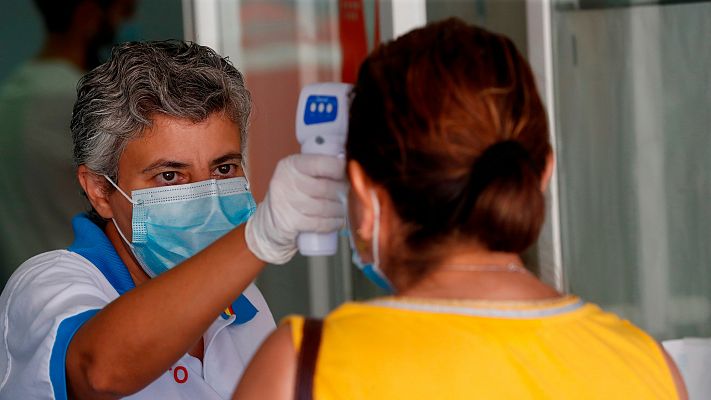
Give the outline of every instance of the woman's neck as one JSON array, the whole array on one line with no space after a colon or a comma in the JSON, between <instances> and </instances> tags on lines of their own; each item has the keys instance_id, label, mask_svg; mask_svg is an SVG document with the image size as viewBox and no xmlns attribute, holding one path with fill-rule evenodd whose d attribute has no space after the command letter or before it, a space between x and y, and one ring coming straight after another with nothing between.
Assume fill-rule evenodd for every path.
<instances>
[{"instance_id":1,"label":"woman's neck","mask_svg":"<svg viewBox=\"0 0 711 400\"><path fill-rule=\"evenodd\" d=\"M531 273L525 270L521 258L513 253L492 252L478 249L455 252L426 273L424 277L408 287L398 292L398 296L426 298L504 301L531 301L556 298L562 296L556 290L540 281Z\"/></svg>"}]
</instances>

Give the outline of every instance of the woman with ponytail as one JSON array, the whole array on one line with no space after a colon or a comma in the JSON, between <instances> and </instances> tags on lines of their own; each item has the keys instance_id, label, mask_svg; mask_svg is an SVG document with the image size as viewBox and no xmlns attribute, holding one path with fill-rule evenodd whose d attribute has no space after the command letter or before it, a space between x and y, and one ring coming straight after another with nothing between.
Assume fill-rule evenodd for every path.
<instances>
[{"instance_id":1,"label":"woman with ponytail","mask_svg":"<svg viewBox=\"0 0 711 400\"><path fill-rule=\"evenodd\" d=\"M356 262L373 281L393 292L389 297L343 305L320 321L291 316L264 344L243 377L234 398L399 399L673 399L686 397L684 385L673 363L655 341L637 327L573 295L562 294L539 280L524 264L519 255L536 241L545 218L544 192L552 173L553 161L546 116L530 67L508 38L452 19L419 28L375 50L361 66L351 105L347 157L351 187L348 200L350 227Z\"/></svg>"}]
</instances>

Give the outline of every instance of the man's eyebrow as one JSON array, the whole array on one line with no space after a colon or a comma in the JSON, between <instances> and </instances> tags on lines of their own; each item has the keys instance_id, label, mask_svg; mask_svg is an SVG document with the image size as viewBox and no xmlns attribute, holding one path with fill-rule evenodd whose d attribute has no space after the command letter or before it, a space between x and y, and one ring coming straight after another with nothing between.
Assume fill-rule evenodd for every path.
<instances>
[{"instance_id":1,"label":"man's eyebrow","mask_svg":"<svg viewBox=\"0 0 711 400\"><path fill-rule=\"evenodd\" d=\"M236 161L237 163L241 163L242 159L243 158L241 153L228 153L224 155L213 160L211 163L212 166L223 164L229 161Z\"/></svg>"},{"instance_id":2,"label":"man's eyebrow","mask_svg":"<svg viewBox=\"0 0 711 400\"><path fill-rule=\"evenodd\" d=\"M184 169L189 167L189 164L177 161L161 159L153 163L147 167L141 172L145 174L158 169Z\"/></svg>"}]
</instances>

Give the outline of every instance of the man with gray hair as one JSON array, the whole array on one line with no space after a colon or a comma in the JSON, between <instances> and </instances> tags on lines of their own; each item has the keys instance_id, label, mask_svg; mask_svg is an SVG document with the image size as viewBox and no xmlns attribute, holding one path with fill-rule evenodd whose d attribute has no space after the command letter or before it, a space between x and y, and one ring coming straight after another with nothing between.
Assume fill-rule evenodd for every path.
<instances>
[{"instance_id":1,"label":"man with gray hair","mask_svg":"<svg viewBox=\"0 0 711 400\"><path fill-rule=\"evenodd\" d=\"M0 398L45 399L111 399L129 396L134 399L229 399L241 373L264 338L274 327L274 320L259 290L251 283L266 263L282 264L296 253L296 238L299 231L328 232L342 227L344 212L338 196L344 188L344 162L334 157L295 154L279 162L264 202L255 205L244 170L251 100L240 72L209 48L177 41L124 44L114 49L110 60L81 78L71 125L78 180L91 205L91 211L73 218L75 241L68 249L51 251L31 258L16 271L0 297L0 340L7 353L0 361Z\"/></svg>"}]
</instances>

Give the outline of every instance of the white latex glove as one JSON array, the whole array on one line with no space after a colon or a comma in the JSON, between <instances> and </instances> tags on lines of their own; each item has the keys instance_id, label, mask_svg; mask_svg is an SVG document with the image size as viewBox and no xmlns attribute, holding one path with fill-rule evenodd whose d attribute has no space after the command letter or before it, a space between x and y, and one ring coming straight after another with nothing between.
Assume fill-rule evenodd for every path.
<instances>
[{"instance_id":1,"label":"white latex glove","mask_svg":"<svg viewBox=\"0 0 711 400\"><path fill-rule=\"evenodd\" d=\"M317 232L322 233L336 231L344 226L345 208L340 199L346 191L345 174L345 161L333 156L309 154L295 154L281 160L277 165L265 198L258 206L255 213L248 221L246 227L246 243L251 252L261 260L273 264L284 264L292 258L297 250L296 238L299 232Z\"/></svg>"}]
</instances>

